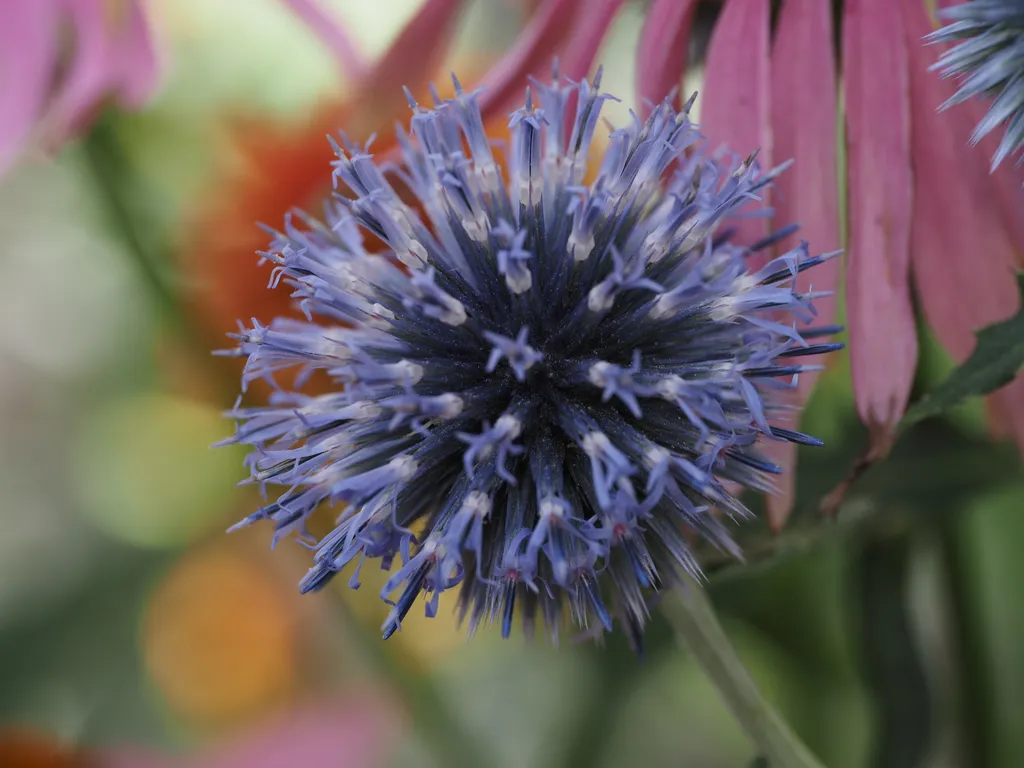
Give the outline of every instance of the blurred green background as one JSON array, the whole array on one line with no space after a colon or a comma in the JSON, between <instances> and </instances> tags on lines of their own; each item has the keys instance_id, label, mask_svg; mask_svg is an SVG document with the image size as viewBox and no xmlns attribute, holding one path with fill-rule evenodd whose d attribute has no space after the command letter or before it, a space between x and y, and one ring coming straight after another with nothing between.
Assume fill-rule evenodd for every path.
<instances>
[{"instance_id":1,"label":"blurred green background","mask_svg":"<svg viewBox=\"0 0 1024 768\"><path fill-rule=\"evenodd\" d=\"M235 305L227 294L202 297L207 274L194 268L214 232L252 223L243 182L230 169L234 144L291 129L288 140L261 145L274 172L294 167L287 148L323 141L323 132L305 129L352 93L327 51L275 0L172 0L158 8L171 64L160 99L141 114L105 113L85 140L66 147L54 161L29 158L0 183L0 700L0 765L65 765L109 754L141 767L156 754L199 754L264 731L289 711L355 709L383 722L377 756L364 762L339 739L336 765L451 765L444 756L431 756L432 728L441 739L461 738L443 720L424 722L406 696L428 697L503 766L749 766L755 753L709 685L655 616L645 657L639 660L620 636L599 645L566 641L557 649L483 632L468 644L444 600L436 620L414 614L383 650L375 637L386 608L376 595L383 578L371 573L358 593L338 588L301 599L295 588L310 554L288 541L271 553L269 527L224 536L224 529L259 503L251 490L234 486L244 475L238 451L208 447L232 429L220 415L237 394L235 361L207 357ZM765 546L773 556L712 572L712 596L754 677L804 740L827 766L1017 766L1024 751L1024 557L1024 477L1012 448L986 439L980 403L969 403L944 422L925 423L901 441L892 458L857 485L834 526L812 525L816 501L842 477L865 439L853 412L848 369L841 359L821 381L804 423L828 445L802 453L794 534ZM477 73L508 46L522 22L518 4L476 0L462 20L449 65ZM381 52L417 7L415 0L329 2L369 56ZM632 101L633 55L642 9L627 4L603 50L607 89L623 98L607 115L622 122ZM185 323L174 320L146 277L148 270L187 295ZM929 341L917 388L926 391L952 367L944 353ZM223 277L226 288L265 279L249 249Z\"/></svg>"}]
</instances>

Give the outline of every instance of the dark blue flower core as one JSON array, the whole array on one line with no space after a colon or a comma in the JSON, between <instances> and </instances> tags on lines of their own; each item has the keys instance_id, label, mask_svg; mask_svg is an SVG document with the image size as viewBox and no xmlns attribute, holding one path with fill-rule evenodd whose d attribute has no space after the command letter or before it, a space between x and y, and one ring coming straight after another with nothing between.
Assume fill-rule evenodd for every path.
<instances>
[{"instance_id":1,"label":"dark blue flower core","mask_svg":"<svg viewBox=\"0 0 1024 768\"><path fill-rule=\"evenodd\" d=\"M499 618L506 636L518 611L527 631L540 619L553 638L563 624L610 628L616 615L639 637L650 595L685 573L700 573L690 546L697 536L738 557L726 524L750 514L729 488L771 489L770 475L780 471L757 451L763 439L819 444L807 435L769 424L785 411L770 395L795 384L800 358L837 348L807 341L836 329L795 330L814 317L811 294L794 292L795 276L834 254L810 258L805 244L749 272L750 249L732 244L718 226L771 181L752 161L722 163L704 153L695 125L665 102L647 120L613 132L593 182L586 183L588 156L604 100L598 83L549 84L532 83L540 102L514 112L504 164L498 164L473 94L463 92L429 110L412 103L411 137L400 133L402 165L388 170L343 138L334 163L336 185L350 191L329 202L324 224L304 216L289 221L264 256L289 283L309 322L281 319L239 333L237 355L249 356L242 384L297 365L302 375L321 368L337 383L337 392L313 397L277 389L268 407L235 407L238 431L228 442L251 445L251 482L283 488L275 500L238 525L269 519L278 538L293 532L315 549L315 563L300 585L303 592L320 589L349 563L355 588L365 558L394 570L381 595L393 608L382 629L390 637L421 594L431 616L443 591L459 587L458 605L471 630ZM306 519L326 501L342 508L335 529L319 542L308 537ZM359 228L386 242L388 253L367 254ZM405 205L395 186L415 196L423 214ZM794 229L788 228L753 249L770 248Z\"/></svg>"},{"instance_id":2,"label":"dark blue flower core","mask_svg":"<svg viewBox=\"0 0 1024 768\"><path fill-rule=\"evenodd\" d=\"M986 98L992 101L991 107L971 136L971 143L975 144L1001 124L1007 127L992 162L993 170L1008 157L1024 148L1024 0L973 0L944 9L940 15L951 23L925 38L930 42L956 42L931 69L941 70L944 77L956 77L960 88L942 107L946 108L976 98ZM1023 155L1017 163L1024 161Z\"/></svg>"}]
</instances>

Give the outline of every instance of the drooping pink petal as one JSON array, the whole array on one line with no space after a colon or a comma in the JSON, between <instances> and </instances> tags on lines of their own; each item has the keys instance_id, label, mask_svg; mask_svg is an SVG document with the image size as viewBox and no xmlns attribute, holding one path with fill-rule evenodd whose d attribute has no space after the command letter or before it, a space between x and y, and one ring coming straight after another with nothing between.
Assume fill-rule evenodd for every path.
<instances>
[{"instance_id":1,"label":"drooping pink petal","mask_svg":"<svg viewBox=\"0 0 1024 768\"><path fill-rule=\"evenodd\" d=\"M565 46L565 52L560 61L560 70L565 77L577 81L587 76L606 34L624 0L592 0L578 16Z\"/></svg>"},{"instance_id":2,"label":"drooping pink petal","mask_svg":"<svg viewBox=\"0 0 1024 768\"><path fill-rule=\"evenodd\" d=\"M0 175L4 174L11 166L29 137L45 103L56 60L57 49L58 17L56 4L47 0L5 3L0 24L0 124Z\"/></svg>"},{"instance_id":3,"label":"drooping pink petal","mask_svg":"<svg viewBox=\"0 0 1024 768\"><path fill-rule=\"evenodd\" d=\"M770 0L727 0L712 32L707 57L703 95L700 108L702 132L709 138L712 147L724 147L741 158L760 148L758 160L762 168L770 167L772 155L769 106L770 100L769 41ZM750 244L767 235L767 222L763 219L737 219L737 242Z\"/></svg>"},{"instance_id":4,"label":"drooping pink petal","mask_svg":"<svg viewBox=\"0 0 1024 768\"><path fill-rule=\"evenodd\" d=\"M402 87L406 86L414 93L420 93L434 77L451 43L457 20L464 5L463 0L427 0L414 17L410 20L360 84L360 94L356 98L357 103L365 104L365 108L356 111L349 129L356 136L379 125L381 117L396 114L404 102Z\"/></svg>"},{"instance_id":5,"label":"drooping pink petal","mask_svg":"<svg viewBox=\"0 0 1024 768\"><path fill-rule=\"evenodd\" d=\"M990 184L993 190L993 199L1000 212L1004 225L1011 233L1016 253L1016 262L1019 268L1024 269L1024 173L1024 167L1011 162L1003 162L990 176ZM958 119L965 147L969 136L988 110L990 104L981 100L972 100L948 109L949 113ZM964 151L959 163L977 164L989 171L990 158L995 155L1001 139L1001 131L994 131L984 136L978 146ZM944 45L927 46L930 55L926 60L930 67L948 47ZM962 0L938 0L939 9L961 3ZM938 26L935 19L930 19L929 33Z\"/></svg>"},{"instance_id":6,"label":"drooping pink petal","mask_svg":"<svg viewBox=\"0 0 1024 768\"><path fill-rule=\"evenodd\" d=\"M853 384L858 414L871 431L873 450L883 454L891 441L895 427L906 407L917 359L916 331L909 287L912 180L910 164L910 125L907 47L900 5L889 0L846 0L843 30L843 54L847 139L849 219L849 244L847 256L847 304Z\"/></svg>"},{"instance_id":7,"label":"drooping pink petal","mask_svg":"<svg viewBox=\"0 0 1024 768\"><path fill-rule=\"evenodd\" d=\"M138 1L126 3L122 14L112 16L102 0L64 0L64 22L73 34L73 53L63 80L58 84L42 125L48 145L59 145L75 132L83 129L106 98L115 97L125 108L138 109L148 101L159 84L161 67L153 36L145 10Z\"/></svg>"},{"instance_id":8,"label":"drooping pink petal","mask_svg":"<svg viewBox=\"0 0 1024 768\"><path fill-rule=\"evenodd\" d=\"M674 88L678 88L684 77L692 19L697 5L696 0L653 0L647 12L638 45L636 89L642 119L650 115L651 107L664 99ZM675 105L678 109L681 101L677 95Z\"/></svg>"},{"instance_id":9,"label":"drooping pink petal","mask_svg":"<svg viewBox=\"0 0 1024 768\"><path fill-rule=\"evenodd\" d=\"M309 27L319 36L324 44L334 56L344 74L355 81L366 71L367 63L355 42L340 23L327 12L317 0L284 0L285 4Z\"/></svg>"},{"instance_id":10,"label":"drooping pink petal","mask_svg":"<svg viewBox=\"0 0 1024 768\"><path fill-rule=\"evenodd\" d=\"M162 65L157 43L144 0L132 0L129 5L127 22L125 28L117 31L115 42L118 90L118 102L127 109L139 109L149 101L160 84Z\"/></svg>"},{"instance_id":11,"label":"drooping pink petal","mask_svg":"<svg viewBox=\"0 0 1024 768\"><path fill-rule=\"evenodd\" d=\"M482 80L480 104L485 119L491 115L510 110L511 105L521 101L527 76L546 77L550 72L553 59L565 43L573 27L580 0L544 0L536 10L528 23L510 49Z\"/></svg>"},{"instance_id":12,"label":"drooping pink petal","mask_svg":"<svg viewBox=\"0 0 1024 768\"><path fill-rule=\"evenodd\" d=\"M927 71L935 54L915 42L932 29L920 0L902 0L909 43L912 122L912 155L915 184L911 238L914 283L928 322L959 364L965 360L975 347L975 331L1013 315L1019 309L1020 301L1014 278L1017 250L996 206L992 205L986 154L979 163L964 160L973 150L965 146L965 123L971 119L967 112L936 112L936 107L954 94L955 84ZM1022 392L1023 377L1013 386L993 397L1004 426L1008 426L1020 444L1024 445L1024 397L1013 398Z\"/></svg>"},{"instance_id":13,"label":"drooping pink petal","mask_svg":"<svg viewBox=\"0 0 1024 768\"><path fill-rule=\"evenodd\" d=\"M831 4L817 0L783 0L771 53L772 124L773 152L777 160L795 159L794 165L778 177L773 198L775 228L798 222L802 230L780 243L778 254L797 246L801 239L808 241L814 254L839 250L840 245L837 174L837 103ZM779 529L792 509L796 445L787 441L770 444L770 457L785 470L779 481L779 492L768 499L769 523ZM834 259L802 274L797 281L798 290L834 291L838 288L841 261ZM803 405L810 393L818 375L807 372L800 377L798 389L792 392L788 404ZM816 299L817 324L830 325L835 315L835 297Z\"/></svg>"},{"instance_id":14,"label":"drooping pink petal","mask_svg":"<svg viewBox=\"0 0 1024 768\"><path fill-rule=\"evenodd\" d=\"M100 0L81 0L77 2L66 2L64 22L74 34L73 55L67 67L67 73L56 94L46 116L48 143L56 143L62 141L91 114L95 106L111 90L113 77L111 62L112 43L107 28L108 19Z\"/></svg>"}]
</instances>

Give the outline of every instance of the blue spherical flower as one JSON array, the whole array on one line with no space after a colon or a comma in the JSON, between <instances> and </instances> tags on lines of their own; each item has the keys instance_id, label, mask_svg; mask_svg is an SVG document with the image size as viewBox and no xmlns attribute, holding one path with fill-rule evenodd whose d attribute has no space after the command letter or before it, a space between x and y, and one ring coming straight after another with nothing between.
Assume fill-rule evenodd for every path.
<instances>
[{"instance_id":1,"label":"blue spherical flower","mask_svg":"<svg viewBox=\"0 0 1024 768\"><path fill-rule=\"evenodd\" d=\"M975 144L1000 125L1006 124L1005 134L992 161L993 170L1006 158L1024 147L1024 0L970 0L944 10L941 15L951 23L926 38L929 42L954 42L958 43L945 52L933 68L941 71L944 77L956 77L960 81L957 93L944 104L943 109L977 97L992 99L991 107L971 136L971 143Z\"/></svg>"},{"instance_id":2,"label":"blue spherical flower","mask_svg":"<svg viewBox=\"0 0 1024 768\"><path fill-rule=\"evenodd\" d=\"M471 628L499 618L506 636L517 611L529 630L539 618L554 637L567 619L582 628L621 618L636 637L644 625L649 596L684 573L700 573L690 545L697 536L738 557L727 523L750 514L731 489L770 490L775 467L758 450L765 439L819 444L807 435L771 424L785 409L771 395L794 384L803 358L840 346L808 341L834 332L834 327L796 331L796 321L813 321L812 294L794 291L795 275L833 255L810 257L805 244L750 271L751 256L792 233L791 226L749 249L732 243L723 223L769 184L775 172L761 174L753 160L721 162L705 154L695 125L665 101L647 120L613 132L592 184L584 180L603 101L598 82L563 85L557 80L532 85L540 106L528 99L510 120L511 139L501 163L486 136L474 94L462 92L429 110L412 102L411 135L401 134L402 163L389 169L343 137L334 163L336 186L349 189L329 202L323 223L300 214L288 221L264 256L290 285L307 321L280 319L239 332L237 354L248 357L242 384L297 366L300 377L322 368L336 384L336 392L316 397L277 389L266 407L235 407L239 428L230 442L254 446L249 462L253 482L280 487L275 500L238 525L269 519L279 537L293 533L316 549L314 565L300 585L303 592L319 589L350 563L354 588L366 558L394 571L381 594L393 607L382 629L390 637L421 594L432 616L442 592L459 587L459 609ZM335 530L318 542L310 538L304 524L324 502L341 507ZM366 252L360 229L385 242L390 251L376 256ZM402 201L415 198L421 213Z\"/></svg>"}]
</instances>

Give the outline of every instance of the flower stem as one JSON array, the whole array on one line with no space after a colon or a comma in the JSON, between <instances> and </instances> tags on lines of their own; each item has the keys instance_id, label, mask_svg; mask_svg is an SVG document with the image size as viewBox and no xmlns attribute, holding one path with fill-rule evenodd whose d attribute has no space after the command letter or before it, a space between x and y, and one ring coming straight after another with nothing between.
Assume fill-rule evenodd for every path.
<instances>
[{"instance_id":1,"label":"flower stem","mask_svg":"<svg viewBox=\"0 0 1024 768\"><path fill-rule=\"evenodd\" d=\"M108 224L122 239L125 250L157 311L159 320L182 344L182 348L195 361L197 368L209 373L209 380L225 398L223 402L232 402L238 391L237 377L229 369L218 365L203 330L188 311L180 289L180 279L175 273L165 245L156 243L139 209L138 200L147 193L120 144L109 117L99 119L81 144L85 167L90 174Z\"/></svg>"},{"instance_id":2,"label":"flower stem","mask_svg":"<svg viewBox=\"0 0 1024 768\"><path fill-rule=\"evenodd\" d=\"M108 119L100 118L81 144L86 165L92 176L110 224L122 237L126 249L137 269L138 275L145 283L165 320L183 331L187 330L187 319L182 313L165 258L158 254L142 233L137 214L130 201L138 191L129 188L135 186L130 169Z\"/></svg>"},{"instance_id":3,"label":"flower stem","mask_svg":"<svg viewBox=\"0 0 1024 768\"><path fill-rule=\"evenodd\" d=\"M749 673L743 665L718 620L705 590L694 581L689 580L668 595L664 603L664 612L681 640L693 655L740 725L772 768L822 768L821 764L791 731L779 715L763 697Z\"/></svg>"}]
</instances>

